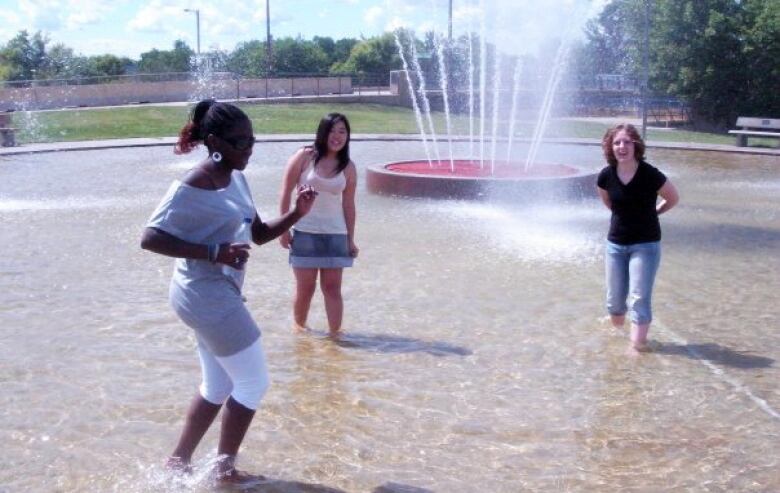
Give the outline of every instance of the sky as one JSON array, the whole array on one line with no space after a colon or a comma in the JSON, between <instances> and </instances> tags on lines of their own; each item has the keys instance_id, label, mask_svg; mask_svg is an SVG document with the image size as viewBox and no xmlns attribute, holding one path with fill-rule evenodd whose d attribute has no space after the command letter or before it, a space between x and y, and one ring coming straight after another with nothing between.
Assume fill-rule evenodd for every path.
<instances>
[{"instance_id":1,"label":"sky","mask_svg":"<svg viewBox=\"0 0 780 493\"><path fill-rule=\"evenodd\" d=\"M266 38L266 0L168 0L0 0L0 43L4 44L21 30L45 33L51 44L62 43L83 55L112 54L137 59L141 53L154 49L171 49L175 40L182 39L195 50L197 43L196 15L184 9L199 10L201 50L233 50L239 42ZM420 33L432 30L447 33L449 0L270 0L271 33L274 38L328 36L335 39L371 37L403 26ZM594 15L603 0L453 0L453 35L482 30L519 52L530 51L543 37L579 28L584 18Z\"/></svg>"}]
</instances>

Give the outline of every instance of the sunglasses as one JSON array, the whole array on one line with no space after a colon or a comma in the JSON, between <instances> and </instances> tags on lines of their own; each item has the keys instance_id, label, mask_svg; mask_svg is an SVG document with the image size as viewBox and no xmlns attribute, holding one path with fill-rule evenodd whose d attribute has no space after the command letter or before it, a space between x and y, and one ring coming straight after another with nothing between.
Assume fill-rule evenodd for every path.
<instances>
[{"instance_id":1,"label":"sunglasses","mask_svg":"<svg viewBox=\"0 0 780 493\"><path fill-rule=\"evenodd\" d=\"M251 148L255 143L255 137L247 137L232 139L224 137L219 138L231 145L235 149L239 151L245 151Z\"/></svg>"}]
</instances>

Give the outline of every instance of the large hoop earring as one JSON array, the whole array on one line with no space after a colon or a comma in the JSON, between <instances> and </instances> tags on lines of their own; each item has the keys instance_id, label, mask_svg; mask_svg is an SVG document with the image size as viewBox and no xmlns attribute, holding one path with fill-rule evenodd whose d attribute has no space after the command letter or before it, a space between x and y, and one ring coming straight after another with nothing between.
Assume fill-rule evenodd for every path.
<instances>
[{"instance_id":1,"label":"large hoop earring","mask_svg":"<svg viewBox=\"0 0 780 493\"><path fill-rule=\"evenodd\" d=\"M221 162L222 158L222 154L219 152L218 151L214 151L211 155L211 158L214 163L218 163Z\"/></svg>"}]
</instances>

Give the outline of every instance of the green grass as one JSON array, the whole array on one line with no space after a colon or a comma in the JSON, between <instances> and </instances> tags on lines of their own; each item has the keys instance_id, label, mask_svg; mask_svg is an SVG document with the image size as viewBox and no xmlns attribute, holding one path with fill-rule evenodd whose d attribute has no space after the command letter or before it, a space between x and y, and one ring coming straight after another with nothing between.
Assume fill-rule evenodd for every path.
<instances>
[{"instance_id":1,"label":"green grass","mask_svg":"<svg viewBox=\"0 0 780 493\"><path fill-rule=\"evenodd\" d=\"M177 106L140 106L134 107L65 110L14 114L14 126L21 129L18 138L21 143L150 137L176 136L187 119L191 107ZM291 104L267 105L246 104L240 105L252 120L255 134L314 134L320 118L328 112L339 111L348 115L354 133L417 133L414 114L409 109L376 105L354 104L329 105L321 104Z\"/></svg>"},{"instance_id":2,"label":"green grass","mask_svg":"<svg viewBox=\"0 0 780 493\"><path fill-rule=\"evenodd\" d=\"M135 106L127 107L91 109L79 109L13 114L14 126L20 129L18 140L24 143L175 136L186 121L190 107L180 106ZM417 126L413 112L406 108L368 104L244 104L240 105L252 120L255 134L314 134L320 118L327 113L335 111L344 113L349 117L353 133L384 134L417 134ZM554 120L548 127L545 137L600 139L609 125L604 122L571 120ZM727 135L679 130L659 130L649 129L648 141L661 141L724 144L734 144L734 138ZM454 134L468 135L468 117L455 115L450 123ZM532 137L534 123L525 120L516 123L516 135L520 138ZM446 126L443 114L437 113L432 117L438 133L444 133ZM500 122L499 129L506 133L507 122ZM486 122L486 129L492 128L492 122Z\"/></svg>"}]
</instances>

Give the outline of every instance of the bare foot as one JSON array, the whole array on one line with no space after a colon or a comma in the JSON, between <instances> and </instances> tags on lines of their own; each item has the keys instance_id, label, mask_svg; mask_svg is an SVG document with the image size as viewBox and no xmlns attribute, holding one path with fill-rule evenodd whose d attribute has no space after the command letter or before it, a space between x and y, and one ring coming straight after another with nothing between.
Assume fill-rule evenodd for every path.
<instances>
[{"instance_id":1,"label":"bare foot","mask_svg":"<svg viewBox=\"0 0 780 493\"><path fill-rule=\"evenodd\" d=\"M292 330L297 333L308 333L313 332L311 328L307 326L298 324L297 322L293 322L292 326Z\"/></svg>"},{"instance_id":2,"label":"bare foot","mask_svg":"<svg viewBox=\"0 0 780 493\"><path fill-rule=\"evenodd\" d=\"M601 327L606 328L613 329L619 331L623 331L625 328L625 324L620 324L615 322L612 316L606 315L608 316L599 317L598 322Z\"/></svg>"},{"instance_id":3,"label":"bare foot","mask_svg":"<svg viewBox=\"0 0 780 493\"><path fill-rule=\"evenodd\" d=\"M651 346L646 342L642 343L630 342L626 352L630 356L638 356L644 353L651 352L652 350Z\"/></svg>"},{"instance_id":4,"label":"bare foot","mask_svg":"<svg viewBox=\"0 0 780 493\"><path fill-rule=\"evenodd\" d=\"M166 469L172 472L183 474L192 474L193 470L191 464L179 457L168 457L164 465Z\"/></svg>"}]
</instances>

